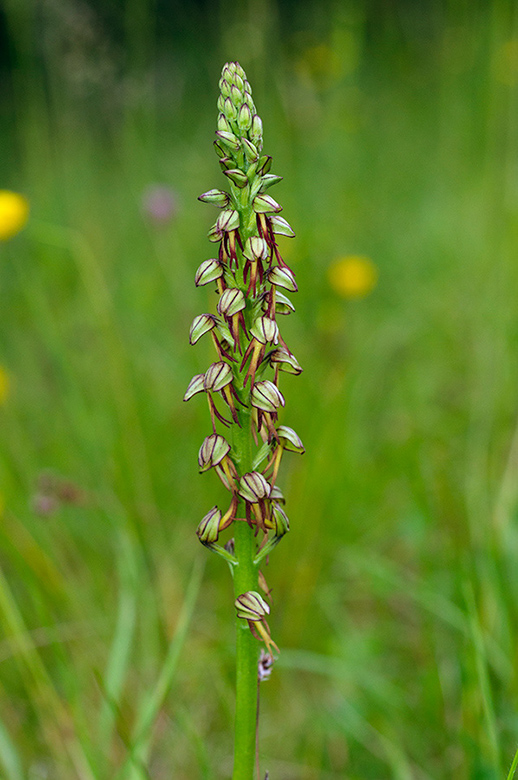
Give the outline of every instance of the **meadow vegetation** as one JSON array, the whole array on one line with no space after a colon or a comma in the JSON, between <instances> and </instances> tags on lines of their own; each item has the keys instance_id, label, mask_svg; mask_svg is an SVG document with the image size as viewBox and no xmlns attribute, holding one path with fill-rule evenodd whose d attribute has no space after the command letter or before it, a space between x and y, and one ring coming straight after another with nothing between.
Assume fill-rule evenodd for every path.
<instances>
[{"instance_id":1,"label":"meadow vegetation","mask_svg":"<svg viewBox=\"0 0 518 780\"><path fill-rule=\"evenodd\" d=\"M10 780L183 780L228 778L231 771L234 668L233 600L227 571L201 548L194 533L201 518L225 493L213 478L196 474L196 456L207 427L206 405L181 403L189 381L214 359L209 341L190 348L187 331L195 313L214 310L215 293L193 285L194 271L211 252L205 235L215 216L195 198L224 181L211 148L216 116L217 83L223 62L238 59L246 69L265 128L265 146L283 180L274 191L298 237L281 248L298 277L297 316L283 319L283 333L305 371L284 381L292 423L306 445L306 454L281 464L291 526L289 538L267 568L274 601L270 626L282 653L261 693L261 760L273 780L498 780L507 776L518 742L518 261L518 18L511 2L277 3L266 0L161 6L130 1L123 16L116 4L45 0L37 14L31 4L5 0L3 11L0 188L25 194L31 205L25 230L0 243L0 777ZM352 289L340 274L342 258L368 258L364 295L357 265Z\"/></svg>"}]
</instances>

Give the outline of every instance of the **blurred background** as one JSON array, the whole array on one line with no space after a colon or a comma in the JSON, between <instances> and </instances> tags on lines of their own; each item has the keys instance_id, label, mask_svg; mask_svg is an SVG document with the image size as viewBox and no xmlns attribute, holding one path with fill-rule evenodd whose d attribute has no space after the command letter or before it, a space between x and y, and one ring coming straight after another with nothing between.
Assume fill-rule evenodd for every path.
<instances>
[{"instance_id":1,"label":"blurred background","mask_svg":"<svg viewBox=\"0 0 518 780\"><path fill-rule=\"evenodd\" d=\"M205 236L216 215L196 195L224 183L212 146L220 69L227 60L240 60L251 82L274 172L285 177L274 193L298 237L281 245L299 283L295 314L282 319L283 334L305 371L282 382L287 401L282 422L298 430L307 454L284 458L281 478L292 530L271 557L266 575L274 596L271 630L282 651L270 680L261 686L260 764L273 780L440 780L493 780L506 777L518 742L518 515L518 12L512 0L328 0L179 2L175 0L1 0L0 14L0 189L23 194L31 209L25 229L3 230L0 253L0 776L9 780L194 780L223 780L231 775L234 655L232 588L227 567L200 546L194 534L199 520L222 495L214 474L197 475L197 450L210 429L206 405L197 398L181 403L188 381L213 360L210 342L188 346L188 328L195 315L215 305L212 290L194 288L194 271L214 250Z\"/></svg>"}]
</instances>

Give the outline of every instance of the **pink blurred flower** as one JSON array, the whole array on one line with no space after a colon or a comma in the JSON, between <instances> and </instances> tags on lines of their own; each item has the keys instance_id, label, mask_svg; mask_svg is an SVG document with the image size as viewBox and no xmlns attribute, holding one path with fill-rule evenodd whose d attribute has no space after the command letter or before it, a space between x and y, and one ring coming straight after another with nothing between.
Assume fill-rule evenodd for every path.
<instances>
[{"instance_id":1,"label":"pink blurred flower","mask_svg":"<svg viewBox=\"0 0 518 780\"><path fill-rule=\"evenodd\" d=\"M176 193L169 187L165 185L152 184L143 192L141 202L141 210L145 217L156 226L165 226L176 217L179 210L178 198Z\"/></svg>"}]
</instances>

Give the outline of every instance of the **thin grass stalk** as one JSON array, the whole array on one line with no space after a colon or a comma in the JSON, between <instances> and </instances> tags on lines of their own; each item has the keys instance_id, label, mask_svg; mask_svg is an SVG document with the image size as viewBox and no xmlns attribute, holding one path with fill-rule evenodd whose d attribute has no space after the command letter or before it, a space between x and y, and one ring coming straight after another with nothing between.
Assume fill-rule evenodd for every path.
<instances>
[{"instance_id":1,"label":"thin grass stalk","mask_svg":"<svg viewBox=\"0 0 518 780\"><path fill-rule=\"evenodd\" d=\"M0 719L0 763L4 769L6 780L24 780L24 776L21 759L18 751L4 723Z\"/></svg>"},{"instance_id":2,"label":"thin grass stalk","mask_svg":"<svg viewBox=\"0 0 518 780\"><path fill-rule=\"evenodd\" d=\"M472 636L473 648L479 687L484 724L484 730L487 741L486 751L488 759L497 772L501 776L502 759L498 734L498 728L491 683L489 675L487 653L481 628L474 591L472 584L466 584L463 589L467 606L469 622Z\"/></svg>"},{"instance_id":3,"label":"thin grass stalk","mask_svg":"<svg viewBox=\"0 0 518 780\"><path fill-rule=\"evenodd\" d=\"M37 649L32 642L31 637L3 571L0 568L0 619L7 629L8 638L13 648L13 653L29 695L33 698L45 738L55 757L58 765L66 755L80 780L96 780L88 757L72 726L72 716L55 688Z\"/></svg>"},{"instance_id":4,"label":"thin grass stalk","mask_svg":"<svg viewBox=\"0 0 518 780\"><path fill-rule=\"evenodd\" d=\"M120 769L114 776L114 780L121 780L128 777L132 780L145 780L149 776L146 767L152 741L153 729L165 699L174 681L180 655L185 643L191 619L194 611L202 580L204 567L200 562L195 562L186 589L184 601L180 610L174 634L170 642L165 660L161 668L155 684L147 693L139 705L136 721L127 755Z\"/></svg>"},{"instance_id":5,"label":"thin grass stalk","mask_svg":"<svg viewBox=\"0 0 518 780\"><path fill-rule=\"evenodd\" d=\"M120 587L115 628L102 685L104 698L99 718L98 731L98 739L103 748L101 752L108 755L124 685L128 670L136 631L138 603L137 594L138 566L134 544L128 533L121 530L118 536L118 564Z\"/></svg>"},{"instance_id":6,"label":"thin grass stalk","mask_svg":"<svg viewBox=\"0 0 518 780\"><path fill-rule=\"evenodd\" d=\"M507 776L507 780L513 780L515 776L516 769L518 768L518 748L515 753L514 757Z\"/></svg>"}]
</instances>

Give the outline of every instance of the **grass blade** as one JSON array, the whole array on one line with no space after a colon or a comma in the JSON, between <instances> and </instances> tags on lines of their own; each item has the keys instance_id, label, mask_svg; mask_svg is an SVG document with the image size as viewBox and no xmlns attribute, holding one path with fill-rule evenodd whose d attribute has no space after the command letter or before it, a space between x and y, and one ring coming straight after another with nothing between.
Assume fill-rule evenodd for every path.
<instances>
[{"instance_id":1,"label":"grass blade","mask_svg":"<svg viewBox=\"0 0 518 780\"><path fill-rule=\"evenodd\" d=\"M5 773L6 780L24 780L24 773L23 775L21 760L8 732L3 723L0 720L0 762L3 766Z\"/></svg>"},{"instance_id":2,"label":"grass blade","mask_svg":"<svg viewBox=\"0 0 518 780\"><path fill-rule=\"evenodd\" d=\"M516 770L518 766L518 749L517 749L514 756L509 772L507 778L507 780L513 780Z\"/></svg>"},{"instance_id":3,"label":"grass blade","mask_svg":"<svg viewBox=\"0 0 518 780\"><path fill-rule=\"evenodd\" d=\"M500 775L501 765L501 758L498 737L498 728L488 672L488 660L478 616L473 586L465 586L465 597L469 615L469 619L475 657L477 673L488 742L488 749L491 761L496 771Z\"/></svg>"},{"instance_id":4,"label":"grass blade","mask_svg":"<svg viewBox=\"0 0 518 780\"><path fill-rule=\"evenodd\" d=\"M21 675L29 694L33 699L45 737L57 758L61 759L64 752L68 755L80 780L96 780L82 746L71 730L72 724L67 710L56 690L35 646L3 572L0 569L0 618L7 629L8 637L12 644L14 656L19 666Z\"/></svg>"},{"instance_id":5,"label":"grass blade","mask_svg":"<svg viewBox=\"0 0 518 780\"><path fill-rule=\"evenodd\" d=\"M130 777L133 780L147 780L147 774L144 768L147 759L152 737L153 726L173 681L181 651L183 647L194 610L202 579L204 567L203 559L198 559L194 565L188 585L174 635L169 645L168 651L158 679L155 686L144 699L140 708L129 754L116 778L124 777L128 768L132 765Z\"/></svg>"},{"instance_id":6,"label":"grass blade","mask_svg":"<svg viewBox=\"0 0 518 780\"><path fill-rule=\"evenodd\" d=\"M103 683L103 689L105 696L99 718L99 736L106 750L108 749L113 730L116 715L128 667L135 634L137 611L137 561L132 542L127 534L120 533L118 548L120 552L118 566L121 584L115 629Z\"/></svg>"}]
</instances>

